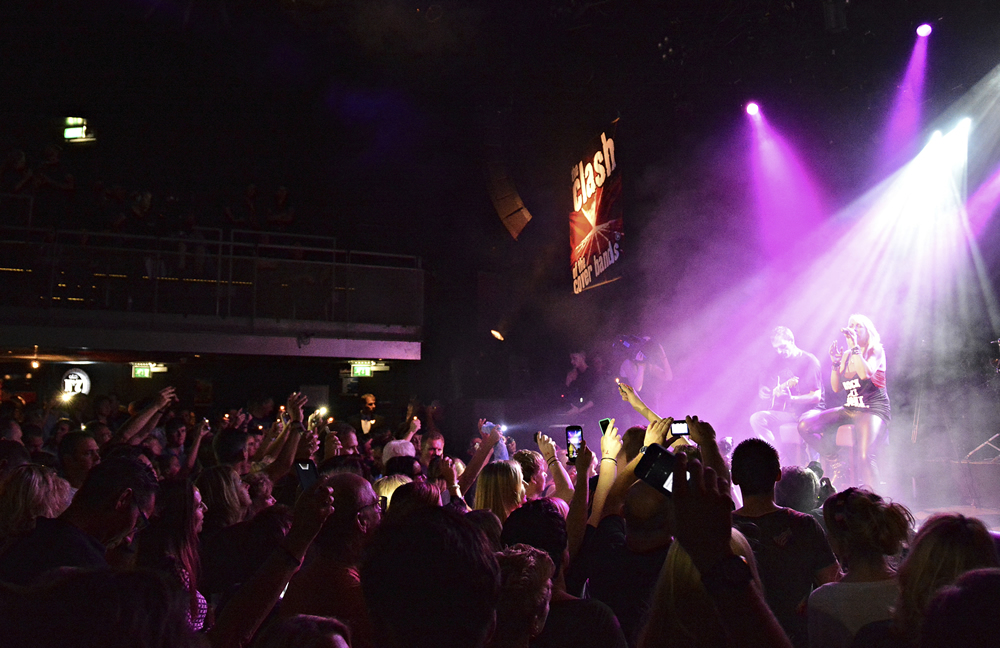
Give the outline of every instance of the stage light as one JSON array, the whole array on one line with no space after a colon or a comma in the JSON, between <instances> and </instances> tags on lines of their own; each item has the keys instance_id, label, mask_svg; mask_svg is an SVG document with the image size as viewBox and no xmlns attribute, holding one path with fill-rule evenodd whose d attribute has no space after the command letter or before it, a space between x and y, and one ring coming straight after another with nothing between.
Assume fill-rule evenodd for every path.
<instances>
[{"instance_id":1,"label":"stage light","mask_svg":"<svg viewBox=\"0 0 1000 648\"><path fill-rule=\"evenodd\" d=\"M494 338L495 338L499 341L504 341L504 336L497 330L494 329L490 331L490 332Z\"/></svg>"},{"instance_id":2,"label":"stage light","mask_svg":"<svg viewBox=\"0 0 1000 648\"><path fill-rule=\"evenodd\" d=\"M73 397L73 393L69 392L64 392L61 396L61 400L65 402L66 402L70 401Z\"/></svg>"},{"instance_id":3,"label":"stage light","mask_svg":"<svg viewBox=\"0 0 1000 648\"><path fill-rule=\"evenodd\" d=\"M34 359L31 363L32 370L33 369L37 369L41 366L40 365L39 361L35 360Z\"/></svg>"},{"instance_id":4,"label":"stage light","mask_svg":"<svg viewBox=\"0 0 1000 648\"><path fill-rule=\"evenodd\" d=\"M925 23L920 25L917 29L916 32L919 37L926 37L930 35L932 31L931 25Z\"/></svg>"},{"instance_id":5,"label":"stage light","mask_svg":"<svg viewBox=\"0 0 1000 648\"><path fill-rule=\"evenodd\" d=\"M759 108L758 104L752 102L747 104L746 109L747 114L751 116L755 116L759 114Z\"/></svg>"}]
</instances>

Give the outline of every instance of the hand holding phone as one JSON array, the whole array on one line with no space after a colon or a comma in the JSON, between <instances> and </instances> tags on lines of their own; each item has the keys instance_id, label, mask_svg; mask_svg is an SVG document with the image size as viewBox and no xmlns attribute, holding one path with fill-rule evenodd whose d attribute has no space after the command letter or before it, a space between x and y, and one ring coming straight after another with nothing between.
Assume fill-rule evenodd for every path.
<instances>
[{"instance_id":1,"label":"hand holding phone","mask_svg":"<svg viewBox=\"0 0 1000 648\"><path fill-rule=\"evenodd\" d=\"M671 426L671 435L676 436L686 436L690 434L690 431L685 417L674 417Z\"/></svg>"}]
</instances>

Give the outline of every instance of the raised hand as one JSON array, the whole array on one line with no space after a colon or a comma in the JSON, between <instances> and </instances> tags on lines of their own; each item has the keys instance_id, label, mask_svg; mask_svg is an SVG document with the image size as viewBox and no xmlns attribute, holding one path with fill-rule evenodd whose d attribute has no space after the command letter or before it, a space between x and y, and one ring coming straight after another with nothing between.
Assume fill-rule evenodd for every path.
<instances>
[{"instance_id":1,"label":"raised hand","mask_svg":"<svg viewBox=\"0 0 1000 648\"><path fill-rule=\"evenodd\" d=\"M174 387L166 387L155 395L155 403L158 410L162 410L169 406L172 403L179 402L179 398L176 395Z\"/></svg>"},{"instance_id":2,"label":"raised hand","mask_svg":"<svg viewBox=\"0 0 1000 648\"><path fill-rule=\"evenodd\" d=\"M559 458L559 449L554 440L549 436L539 432L536 436L536 442L543 457L547 462L551 461L554 457Z\"/></svg>"},{"instance_id":3,"label":"raised hand","mask_svg":"<svg viewBox=\"0 0 1000 648\"><path fill-rule=\"evenodd\" d=\"M703 468L698 460L688 461L685 453L677 453L674 470L673 489L673 502L676 520L675 537L689 554L697 567L704 569L731 554L730 544L733 503L726 493L725 483L718 477L712 468Z\"/></svg>"},{"instance_id":4,"label":"raised hand","mask_svg":"<svg viewBox=\"0 0 1000 648\"><path fill-rule=\"evenodd\" d=\"M299 497L294 508L292 527L288 535L303 539L308 539L307 544L316 536L325 521L334 510L334 493L333 489L326 480L320 480Z\"/></svg>"},{"instance_id":5,"label":"raised hand","mask_svg":"<svg viewBox=\"0 0 1000 648\"><path fill-rule=\"evenodd\" d=\"M303 408L309 399L303 394L299 392L293 392L288 398L286 405L286 410L288 413L290 418L290 422L296 422L301 423L303 420Z\"/></svg>"},{"instance_id":6,"label":"raised hand","mask_svg":"<svg viewBox=\"0 0 1000 648\"><path fill-rule=\"evenodd\" d=\"M697 416L688 416L686 419L688 426L690 437L700 446L706 443L713 442L717 439L716 432L709 423L700 421Z\"/></svg>"},{"instance_id":7,"label":"raised hand","mask_svg":"<svg viewBox=\"0 0 1000 648\"><path fill-rule=\"evenodd\" d=\"M458 482L458 476L455 468L453 459L450 457L442 457L441 460L440 471L441 477L446 481L446 486L450 487Z\"/></svg>"},{"instance_id":8,"label":"raised hand","mask_svg":"<svg viewBox=\"0 0 1000 648\"><path fill-rule=\"evenodd\" d=\"M669 417L658 419L647 427L643 445L648 446L655 443L664 444L673 423L673 419Z\"/></svg>"},{"instance_id":9,"label":"raised hand","mask_svg":"<svg viewBox=\"0 0 1000 648\"><path fill-rule=\"evenodd\" d=\"M612 419L606 431L602 436L600 441L602 458L616 458L621 451L623 442L614 423L616 419ZM590 465L586 463L582 465Z\"/></svg>"},{"instance_id":10,"label":"raised hand","mask_svg":"<svg viewBox=\"0 0 1000 648\"><path fill-rule=\"evenodd\" d=\"M640 411L644 407L644 403L635 392L634 388L623 382L619 382L617 386L622 399L622 400L628 402L635 410Z\"/></svg>"},{"instance_id":11,"label":"raised hand","mask_svg":"<svg viewBox=\"0 0 1000 648\"><path fill-rule=\"evenodd\" d=\"M580 466L589 466L593 464L595 457L593 452L587 445L585 440L582 440L580 449L577 456L577 464ZM578 471L578 476L581 474L586 474L586 470Z\"/></svg>"},{"instance_id":12,"label":"raised hand","mask_svg":"<svg viewBox=\"0 0 1000 648\"><path fill-rule=\"evenodd\" d=\"M834 366L839 367L842 357L843 351L835 340L831 345L829 351L829 355L830 359Z\"/></svg>"}]
</instances>

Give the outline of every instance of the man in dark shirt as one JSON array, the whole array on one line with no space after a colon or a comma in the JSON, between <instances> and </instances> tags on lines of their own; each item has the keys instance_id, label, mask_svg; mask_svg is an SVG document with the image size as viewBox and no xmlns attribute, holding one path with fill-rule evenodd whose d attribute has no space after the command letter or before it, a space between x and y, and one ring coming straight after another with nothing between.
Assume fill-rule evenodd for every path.
<instances>
[{"instance_id":1,"label":"man in dark shirt","mask_svg":"<svg viewBox=\"0 0 1000 648\"><path fill-rule=\"evenodd\" d=\"M581 599L567 593L565 575L569 562L568 541L565 518L551 499L541 498L529 502L512 512L504 524L501 539L504 547L522 543L547 552L555 565L549 614L542 633L530 640L532 648L543 648L572 645L576 648L626 648L627 644L622 630L615 615L607 605L595 599Z\"/></svg>"},{"instance_id":2,"label":"man in dark shirt","mask_svg":"<svg viewBox=\"0 0 1000 648\"><path fill-rule=\"evenodd\" d=\"M768 443L759 439L749 439L737 445L732 458L732 475L734 484L740 486L745 505L733 513L733 523L747 538L753 548L768 605L796 648L804 648L809 644L805 604L813 588L836 579L839 567L822 529L812 516L774 505L774 484L781 479L781 469L777 451Z\"/></svg>"},{"instance_id":3,"label":"man in dark shirt","mask_svg":"<svg viewBox=\"0 0 1000 648\"><path fill-rule=\"evenodd\" d=\"M811 410L823 410L820 364L815 356L798 348L795 344L793 333L787 327L779 326L772 330L770 341L775 354L758 372L759 388L758 395L765 408L751 415L750 424L757 437L775 445L781 445L780 425L791 423L797 424L802 415ZM789 458L797 454L790 448L786 448ZM796 430L793 443L801 446Z\"/></svg>"},{"instance_id":4,"label":"man in dark shirt","mask_svg":"<svg viewBox=\"0 0 1000 648\"><path fill-rule=\"evenodd\" d=\"M107 460L93 468L68 509L57 519L39 518L33 531L13 543L0 557L0 581L20 585L30 585L46 572L63 567L86 568L103 568L108 566L104 552L124 541L131 542L133 534L142 527L154 510L157 482L152 470L137 460L125 458Z\"/></svg>"}]
</instances>

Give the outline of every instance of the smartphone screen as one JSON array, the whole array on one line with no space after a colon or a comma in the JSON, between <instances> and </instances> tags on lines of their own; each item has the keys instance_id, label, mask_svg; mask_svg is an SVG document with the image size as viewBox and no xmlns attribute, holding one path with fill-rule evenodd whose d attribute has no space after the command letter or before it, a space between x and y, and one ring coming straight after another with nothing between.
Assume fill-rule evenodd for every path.
<instances>
[{"instance_id":1,"label":"smartphone screen","mask_svg":"<svg viewBox=\"0 0 1000 648\"><path fill-rule=\"evenodd\" d=\"M604 418L599 422L602 435L606 433L609 427L611 422L611 418Z\"/></svg>"},{"instance_id":2,"label":"smartphone screen","mask_svg":"<svg viewBox=\"0 0 1000 648\"><path fill-rule=\"evenodd\" d=\"M297 460L294 464L294 468L299 480L300 485L303 491L305 491L318 481L318 472L315 464L311 459L304 462Z\"/></svg>"},{"instance_id":3,"label":"smartphone screen","mask_svg":"<svg viewBox=\"0 0 1000 648\"><path fill-rule=\"evenodd\" d=\"M568 464L574 465L582 443L582 426L567 426L566 431Z\"/></svg>"},{"instance_id":4,"label":"smartphone screen","mask_svg":"<svg viewBox=\"0 0 1000 648\"><path fill-rule=\"evenodd\" d=\"M689 429L686 420L681 419L679 420L674 420L671 426L671 434L675 436L680 436L689 435Z\"/></svg>"}]
</instances>

